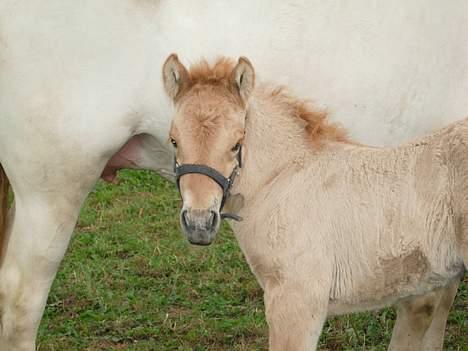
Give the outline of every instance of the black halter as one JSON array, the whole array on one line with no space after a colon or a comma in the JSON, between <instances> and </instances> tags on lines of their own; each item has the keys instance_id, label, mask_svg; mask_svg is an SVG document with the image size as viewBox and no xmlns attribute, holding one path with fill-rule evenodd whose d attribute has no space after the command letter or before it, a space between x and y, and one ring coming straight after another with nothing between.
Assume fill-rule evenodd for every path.
<instances>
[{"instance_id":1,"label":"black halter","mask_svg":"<svg viewBox=\"0 0 468 351\"><path fill-rule=\"evenodd\" d=\"M240 145L237 155L237 164L231 173L231 175L227 178L214 168L205 165L193 164L185 164L179 165L174 157L174 170L177 187L180 194L180 178L186 174L193 174L193 173L206 175L217 183L223 189L223 197L221 202L220 211L221 212L227 199L230 195L230 191L236 176L237 176L242 165L242 145ZM238 221L242 220L241 216L229 213L221 213L221 219L232 219Z\"/></svg>"}]
</instances>

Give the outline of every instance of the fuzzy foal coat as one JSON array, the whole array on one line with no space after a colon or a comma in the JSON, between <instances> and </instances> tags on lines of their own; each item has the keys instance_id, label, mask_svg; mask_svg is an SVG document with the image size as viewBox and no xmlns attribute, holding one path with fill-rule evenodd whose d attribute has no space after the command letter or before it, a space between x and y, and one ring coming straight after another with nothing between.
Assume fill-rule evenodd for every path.
<instances>
[{"instance_id":1,"label":"fuzzy foal coat","mask_svg":"<svg viewBox=\"0 0 468 351\"><path fill-rule=\"evenodd\" d=\"M460 277L468 260L466 212L468 188L468 120L461 121L418 141L393 149L372 148L345 142L342 134L331 126L321 135L312 123L290 118L297 113L297 104L287 96L258 89L251 101L246 127L245 150L245 163L234 190L245 196L245 206L240 212L244 222L232 224L235 234L250 266L264 290L268 322L272 326L270 344L272 350L288 349L297 350L316 344L325 315L346 313L385 306L444 287ZM285 344L280 330L297 331ZM295 344L314 329L314 334L303 344Z\"/></svg>"},{"instance_id":2,"label":"fuzzy foal coat","mask_svg":"<svg viewBox=\"0 0 468 351\"><path fill-rule=\"evenodd\" d=\"M349 141L342 129L330 123L324 114L313 110L308 104L291 97L281 90L260 86L239 106L231 88L237 84L241 95L246 81L235 79L240 66L246 73L250 64L244 60L234 68L224 59L211 67L204 61L189 72L178 62L177 56L171 56L164 66L166 89L175 98L176 112L171 133L178 146L176 158L182 163L207 164L225 173L232 168L224 151L245 131L243 165L232 192L243 194L245 206L239 211L244 221L231 225L250 266L264 290L267 319L270 327L270 351L309 350L316 347L324 321L328 315L364 310L400 303L399 312L409 303L407 330L404 322L396 325L390 350L423 348L438 349L439 341L421 345L421 339L431 322L432 309L437 305L431 292L446 287L453 295L468 258L465 214L467 209L467 158L468 120L461 121L418 141L396 148L379 149L355 144ZM207 176L186 176L181 191L186 208L203 209L213 202L219 188ZM206 135L202 138L196 133L203 126ZM415 296L428 296L413 304ZM413 327L416 332L414 339L408 338ZM248 80L253 86L253 67Z\"/></svg>"}]
</instances>

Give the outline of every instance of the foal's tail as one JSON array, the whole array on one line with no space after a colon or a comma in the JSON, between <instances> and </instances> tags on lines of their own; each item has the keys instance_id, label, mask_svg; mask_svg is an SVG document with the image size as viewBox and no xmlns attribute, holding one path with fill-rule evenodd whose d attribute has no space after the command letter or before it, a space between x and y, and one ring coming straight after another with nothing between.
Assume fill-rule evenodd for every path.
<instances>
[{"instance_id":1,"label":"foal's tail","mask_svg":"<svg viewBox=\"0 0 468 351\"><path fill-rule=\"evenodd\" d=\"M3 168L0 163L0 263L1 261L1 257L3 249L3 244L5 240L6 225L7 219L8 197L9 190L10 186L9 181Z\"/></svg>"}]
</instances>

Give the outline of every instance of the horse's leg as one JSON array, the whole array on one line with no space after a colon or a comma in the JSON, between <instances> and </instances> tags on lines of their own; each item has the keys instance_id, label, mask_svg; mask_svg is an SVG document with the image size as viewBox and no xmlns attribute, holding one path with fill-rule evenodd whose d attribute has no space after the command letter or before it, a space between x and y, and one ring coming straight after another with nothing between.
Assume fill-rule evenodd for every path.
<instances>
[{"instance_id":1,"label":"horse's leg","mask_svg":"<svg viewBox=\"0 0 468 351\"><path fill-rule=\"evenodd\" d=\"M446 288L440 291L440 297L434 313L432 322L429 328L424 335L422 350L433 351L439 351L443 350L443 346L446 324L450 309L452 305L457 292L460 281L456 280Z\"/></svg>"},{"instance_id":2,"label":"horse's leg","mask_svg":"<svg viewBox=\"0 0 468 351\"><path fill-rule=\"evenodd\" d=\"M444 336L446 319L458 285L458 281L446 288L421 296L414 297L399 304L397 308L397 319L393 331L391 342L389 346L389 350L422 350L441 350Z\"/></svg>"},{"instance_id":3,"label":"horse's leg","mask_svg":"<svg viewBox=\"0 0 468 351\"><path fill-rule=\"evenodd\" d=\"M397 317L393 331L391 341L388 350L395 351L422 351L422 340L432 321L433 315L439 299L440 292L433 292L426 295L414 297L399 304L397 308Z\"/></svg>"},{"instance_id":4,"label":"horse's leg","mask_svg":"<svg viewBox=\"0 0 468 351\"><path fill-rule=\"evenodd\" d=\"M10 212L6 241L6 248L0 270L0 350L5 351L34 351L37 330L41 319L51 285L67 247L83 201L92 186L88 184L84 187L74 185L69 187L65 182L59 192L41 192L15 193L15 210Z\"/></svg>"},{"instance_id":5,"label":"horse's leg","mask_svg":"<svg viewBox=\"0 0 468 351\"><path fill-rule=\"evenodd\" d=\"M310 351L316 349L323 325L326 319L327 313L327 294L313 294L315 298L311 298L311 292L297 284L291 285L284 285L282 284L272 289L265 289L265 298L266 316L269 327L269 351Z\"/></svg>"}]
</instances>

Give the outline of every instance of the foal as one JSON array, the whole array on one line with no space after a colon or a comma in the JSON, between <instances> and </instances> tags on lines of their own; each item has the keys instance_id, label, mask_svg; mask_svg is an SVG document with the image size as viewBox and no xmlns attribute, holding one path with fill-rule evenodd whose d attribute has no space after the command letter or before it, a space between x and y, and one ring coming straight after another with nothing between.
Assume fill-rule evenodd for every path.
<instances>
[{"instance_id":1,"label":"foal","mask_svg":"<svg viewBox=\"0 0 468 351\"><path fill-rule=\"evenodd\" d=\"M398 317L390 347L394 350L441 350L446 317L460 278L468 261L468 246L465 216L468 205L468 145L468 121L460 122L417 142L393 149L380 149L357 145L349 141L344 130L328 121L325 114L313 110L307 104L288 95L281 89L265 86L255 87L254 69L247 59L241 58L235 66L228 59L220 59L212 68L204 61L187 71L175 55L170 55L163 68L165 90L174 101L176 110L170 134L171 141L176 149L175 171L183 203L181 226L192 244L207 245L213 240L225 211L238 213L244 220L232 223L232 227L249 264L263 289L270 334L270 350L311 350L316 348L326 316L376 308L399 303ZM244 204L239 206L230 194L241 194Z\"/></svg>"}]
</instances>

